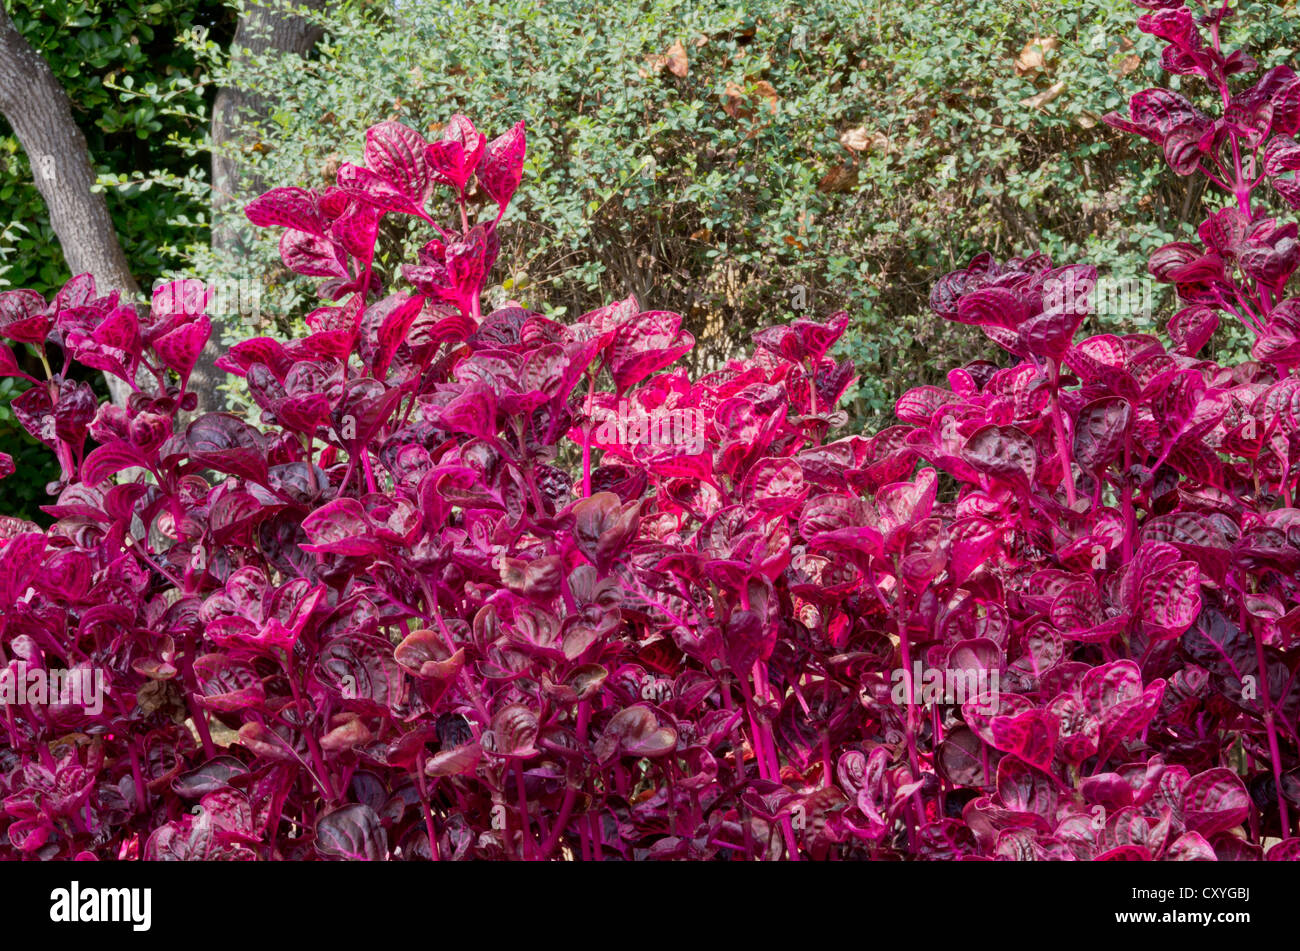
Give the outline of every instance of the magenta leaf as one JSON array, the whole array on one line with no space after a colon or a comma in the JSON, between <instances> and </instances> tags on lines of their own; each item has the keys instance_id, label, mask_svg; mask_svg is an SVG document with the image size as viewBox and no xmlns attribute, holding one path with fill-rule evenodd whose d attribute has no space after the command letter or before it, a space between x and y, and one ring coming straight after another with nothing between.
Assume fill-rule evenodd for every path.
<instances>
[{"instance_id":1,"label":"magenta leaf","mask_svg":"<svg viewBox=\"0 0 1300 951\"><path fill-rule=\"evenodd\" d=\"M1013 426L985 426L974 433L967 439L962 450L963 457L979 471L1000 479L1025 485L1032 483L1037 470L1037 454L1032 440L1023 430Z\"/></svg>"},{"instance_id":2,"label":"magenta leaf","mask_svg":"<svg viewBox=\"0 0 1300 951\"><path fill-rule=\"evenodd\" d=\"M348 273L343 256L339 248L327 239L296 231L286 231L280 242L280 255L285 266L297 273L307 276L328 277L347 277Z\"/></svg>"},{"instance_id":3,"label":"magenta leaf","mask_svg":"<svg viewBox=\"0 0 1300 951\"><path fill-rule=\"evenodd\" d=\"M394 121L385 121L369 128L366 133L365 158L367 165L409 198L414 207L423 207L432 186L432 175L426 156L427 143L419 133L405 125Z\"/></svg>"},{"instance_id":4,"label":"magenta leaf","mask_svg":"<svg viewBox=\"0 0 1300 951\"><path fill-rule=\"evenodd\" d=\"M1085 471L1096 472L1104 470L1122 451L1132 418L1131 405L1121 397L1108 397L1091 402L1082 408L1075 422L1073 451L1075 460Z\"/></svg>"},{"instance_id":5,"label":"magenta leaf","mask_svg":"<svg viewBox=\"0 0 1300 951\"><path fill-rule=\"evenodd\" d=\"M317 197L311 192L297 187L276 188L254 199L245 206L245 214L249 221L260 227L280 226L318 236L323 235L325 226L317 207Z\"/></svg>"},{"instance_id":6,"label":"magenta leaf","mask_svg":"<svg viewBox=\"0 0 1300 951\"><path fill-rule=\"evenodd\" d=\"M480 184L503 212L521 182L526 143L525 123L521 121L505 133L488 143L477 173Z\"/></svg>"},{"instance_id":7,"label":"magenta leaf","mask_svg":"<svg viewBox=\"0 0 1300 951\"><path fill-rule=\"evenodd\" d=\"M145 466L148 460L143 453L127 442L116 442L100 446L90 452L82 463L80 472L82 481L89 485L97 485L105 481L108 477L128 468Z\"/></svg>"},{"instance_id":8,"label":"magenta leaf","mask_svg":"<svg viewBox=\"0 0 1300 951\"><path fill-rule=\"evenodd\" d=\"M374 809L363 803L353 803L341 807L321 817L316 824L314 844L317 851L325 857L358 861L380 861L388 858L388 842L387 833Z\"/></svg>"},{"instance_id":9,"label":"magenta leaf","mask_svg":"<svg viewBox=\"0 0 1300 951\"><path fill-rule=\"evenodd\" d=\"M211 324L209 318L205 315L176 329L154 341L152 345L155 351L166 366L176 371L181 378L183 384L187 382L211 333Z\"/></svg>"},{"instance_id":10,"label":"magenta leaf","mask_svg":"<svg viewBox=\"0 0 1300 951\"><path fill-rule=\"evenodd\" d=\"M358 500L344 498L336 500L311 513L303 522L303 529L311 542L304 550L356 556L380 554L386 547L375 535L373 525Z\"/></svg>"},{"instance_id":11,"label":"magenta leaf","mask_svg":"<svg viewBox=\"0 0 1300 951\"><path fill-rule=\"evenodd\" d=\"M1025 762L1042 770L1048 770L1053 759L1058 727L1056 720L1043 710L1031 710L1014 717L995 717L989 722L994 746L1006 752L1013 753Z\"/></svg>"},{"instance_id":12,"label":"magenta leaf","mask_svg":"<svg viewBox=\"0 0 1300 951\"><path fill-rule=\"evenodd\" d=\"M1189 830L1207 836L1230 829L1241 824L1248 814L1250 806L1249 794L1238 776L1230 770L1220 767L1200 772L1188 780L1182 791L1182 813Z\"/></svg>"},{"instance_id":13,"label":"magenta leaf","mask_svg":"<svg viewBox=\"0 0 1300 951\"><path fill-rule=\"evenodd\" d=\"M620 392L626 391L657 371L670 365L694 347L694 338L688 332L680 330L681 316L667 312L653 311L638 314L623 324L615 341L609 359L610 371Z\"/></svg>"},{"instance_id":14,"label":"magenta leaf","mask_svg":"<svg viewBox=\"0 0 1300 951\"><path fill-rule=\"evenodd\" d=\"M53 325L52 317L45 312L45 301L39 295L27 290L0 291L0 336L21 343L42 343Z\"/></svg>"}]
</instances>

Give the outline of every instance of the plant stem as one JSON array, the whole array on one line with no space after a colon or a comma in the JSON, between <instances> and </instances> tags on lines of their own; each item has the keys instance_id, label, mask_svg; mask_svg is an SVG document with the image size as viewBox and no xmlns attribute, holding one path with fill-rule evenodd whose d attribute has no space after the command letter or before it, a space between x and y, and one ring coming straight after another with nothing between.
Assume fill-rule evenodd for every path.
<instances>
[{"instance_id":1,"label":"plant stem","mask_svg":"<svg viewBox=\"0 0 1300 951\"><path fill-rule=\"evenodd\" d=\"M429 840L431 857L433 861L440 861L440 850L429 800L429 795L425 773L426 756L422 750L417 758L415 776L420 796L425 822L426 832Z\"/></svg>"},{"instance_id":2,"label":"plant stem","mask_svg":"<svg viewBox=\"0 0 1300 951\"><path fill-rule=\"evenodd\" d=\"M1263 717L1269 746L1272 772L1275 784L1275 792L1281 827L1281 837L1285 839L1289 836L1290 821L1282 784L1282 766L1275 722L1276 713L1269 683L1268 672L1262 637L1253 626L1249 628L1252 632L1256 653L1257 669L1262 695ZM1240 593L1242 598L1239 608L1239 623L1243 626L1248 626L1249 622L1245 606L1245 588Z\"/></svg>"},{"instance_id":3,"label":"plant stem","mask_svg":"<svg viewBox=\"0 0 1300 951\"><path fill-rule=\"evenodd\" d=\"M591 497L591 437L592 429L591 414L594 397L596 373L588 373L588 390L586 398L584 411L585 419L583 429L583 497Z\"/></svg>"},{"instance_id":4,"label":"plant stem","mask_svg":"<svg viewBox=\"0 0 1300 951\"><path fill-rule=\"evenodd\" d=\"M186 643L182 664L182 679L185 686L186 703L199 736L206 756L210 760L216 756L216 749L209 731L205 713L195 702L198 693L196 680L193 669L193 643ZM187 637L187 642L192 639Z\"/></svg>"},{"instance_id":5,"label":"plant stem","mask_svg":"<svg viewBox=\"0 0 1300 951\"><path fill-rule=\"evenodd\" d=\"M921 777L917 748L914 716L912 667L906 621L903 587L897 556L895 560L895 608L901 656L905 694L905 733L909 762L914 782L920 781ZM907 826L907 836L910 850L914 850L916 833L925 822L919 789L913 792L910 798L916 817L917 827Z\"/></svg>"},{"instance_id":6,"label":"plant stem","mask_svg":"<svg viewBox=\"0 0 1300 951\"><path fill-rule=\"evenodd\" d=\"M1134 539L1137 533L1133 503L1133 485L1130 477L1132 448L1131 435L1126 432L1124 447L1124 469L1122 475L1121 502L1124 525L1122 548L1123 563L1127 565L1132 557Z\"/></svg>"},{"instance_id":7,"label":"plant stem","mask_svg":"<svg viewBox=\"0 0 1300 951\"><path fill-rule=\"evenodd\" d=\"M531 861L536 857L535 848L536 844L533 840L531 831L522 761L517 759L514 764L514 769L522 838L521 843L522 855L525 861Z\"/></svg>"},{"instance_id":8,"label":"plant stem","mask_svg":"<svg viewBox=\"0 0 1300 951\"><path fill-rule=\"evenodd\" d=\"M304 704L299 689L292 663L286 651L282 665L289 683L295 707L298 712L298 721L296 725L305 738L311 758L327 801L332 805L342 797L333 790L333 778L324 761L324 756L314 733L305 721L306 711L312 709Z\"/></svg>"},{"instance_id":9,"label":"plant stem","mask_svg":"<svg viewBox=\"0 0 1300 951\"><path fill-rule=\"evenodd\" d=\"M1070 447L1066 441L1066 432L1059 400L1059 362L1054 359L1049 359L1050 385L1049 410L1052 421L1057 449L1057 456L1062 466L1067 503L1072 509L1077 500L1077 496L1072 466Z\"/></svg>"},{"instance_id":10,"label":"plant stem","mask_svg":"<svg viewBox=\"0 0 1300 951\"><path fill-rule=\"evenodd\" d=\"M377 493L378 491L369 456L368 449L363 447L361 450L361 456L363 467L368 489L370 493Z\"/></svg>"}]
</instances>

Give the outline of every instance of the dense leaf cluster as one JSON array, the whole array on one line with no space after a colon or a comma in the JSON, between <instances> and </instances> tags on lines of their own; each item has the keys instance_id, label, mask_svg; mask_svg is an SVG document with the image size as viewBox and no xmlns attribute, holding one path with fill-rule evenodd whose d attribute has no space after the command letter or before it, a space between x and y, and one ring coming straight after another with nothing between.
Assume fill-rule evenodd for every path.
<instances>
[{"instance_id":1,"label":"dense leaf cluster","mask_svg":"<svg viewBox=\"0 0 1300 951\"><path fill-rule=\"evenodd\" d=\"M14 405L26 429L56 452L64 476L49 532L10 519L0 549L0 639L11 676L97 670L107 682L103 701L31 696L3 708L4 855L44 858L1127 859L1296 858L1300 515L1294 497L1300 442L1300 353L1287 281L1300 262L1295 227L1259 214L1251 194L1267 180L1290 200L1300 79L1282 67L1234 90L1228 80L1253 64L1217 41L1226 7L1197 18L1177 3L1145 0L1141 28L1166 40L1165 68L1205 78L1223 93L1222 115L1204 115L1164 88L1139 94L1118 124L1159 141L1175 170L1213 175L1238 201L1203 224L1201 242L1162 247L1149 269L1184 301L1165 342L1149 334L1080 336L1096 271L1035 256L999 262L984 254L934 285L935 315L977 328L1014 360L971 363L899 400L898 424L871 436L832 437L854 368L828 355L848 323L844 315L758 331L753 354L700 377L673 367L695 343L678 316L619 300L564 324L513 304L482 314L481 293L499 248L496 228L523 175L524 124L490 141L460 115L434 141L393 120L369 129L362 164L343 164L327 189L275 188L246 209L254 225L280 228L284 266L321 282L307 337L241 341L223 359L263 411L260 427L219 412L184 423L187 377L210 331L202 285L182 280L158 289L147 317L77 277L50 302L28 291L0 294L0 334L41 348L48 371ZM431 229L415 260L386 282L372 264L380 220L395 214ZM1239 317L1256 338L1254 361L1228 368L1198 356L1222 313ZM122 376L136 390L125 408L97 404L85 385L65 382L72 362ZM0 371L22 374L5 348Z\"/></svg>"}]
</instances>

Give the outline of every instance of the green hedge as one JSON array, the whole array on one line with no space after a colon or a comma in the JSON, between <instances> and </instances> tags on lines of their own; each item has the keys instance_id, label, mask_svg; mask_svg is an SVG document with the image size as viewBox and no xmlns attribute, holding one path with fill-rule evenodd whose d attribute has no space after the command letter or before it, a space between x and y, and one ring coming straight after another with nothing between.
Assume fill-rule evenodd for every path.
<instances>
[{"instance_id":1,"label":"green hedge","mask_svg":"<svg viewBox=\"0 0 1300 951\"><path fill-rule=\"evenodd\" d=\"M585 2L400 3L393 14L374 4L350 4L323 18L328 37L318 60L257 64L240 75L279 103L262 124L254 168L269 185L327 180L339 161L356 160L366 126L393 117L434 135L439 123L460 110L492 134L521 116L528 120L530 156L523 190L504 229L497 293L537 307L549 299L572 315L633 291L649 306L678 310L705 343L703 359L720 360L741 345L749 329L802 312L821 314L846 307L855 319L846 347L864 373L850 408L859 425L878 424L903 388L933 377L956 359L986 355L976 339L930 318L926 302L932 280L987 247L1004 256L1042 248L1060 260L1088 258L1118 277L1141 276L1146 254L1200 220L1202 196L1159 165L1159 154L1112 132L1098 118L1159 77L1153 41L1136 30L1129 0L1090 0L1069 4L973 0L804 3L758 0L729 8L668 0L616 0L602 5L598 27ZM272 236L251 233L252 259L195 262L200 272L265 276L262 324L230 330L289 333L309 306L307 285L277 266ZM1256 4L1235 28L1255 33L1271 61L1287 56L1296 25L1295 5ZM1169 303L1157 295L1153 314L1097 316L1098 329L1144 330L1163 320ZM403 234L393 233L379 264L398 260Z\"/></svg>"}]
</instances>

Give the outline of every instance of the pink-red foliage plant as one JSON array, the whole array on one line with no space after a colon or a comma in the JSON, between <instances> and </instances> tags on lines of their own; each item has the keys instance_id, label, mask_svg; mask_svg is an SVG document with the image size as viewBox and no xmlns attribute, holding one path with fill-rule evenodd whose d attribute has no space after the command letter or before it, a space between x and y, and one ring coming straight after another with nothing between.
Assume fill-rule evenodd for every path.
<instances>
[{"instance_id":1,"label":"pink-red foliage plant","mask_svg":"<svg viewBox=\"0 0 1300 951\"><path fill-rule=\"evenodd\" d=\"M1296 225L1269 218L1251 198L1264 183L1300 207L1300 78L1282 66L1247 84L1256 64L1218 41L1227 6L1194 11L1177 0L1141 0L1140 28L1166 40L1165 68L1209 83L1222 108L1211 116L1171 89L1146 90L1110 123L1156 141L1178 174L1205 173L1232 197L1190 240L1159 249L1149 267L1183 302L1166 335L1080 336L1097 272L1032 256L1000 263L984 254L934 287L935 315L978 327L1012 358L953 369L946 387L917 387L897 403L898 424L872 436L833 437L853 368L829 356L847 316L760 331L753 356L697 379L672 365L694 345L677 316L622 300L563 325L517 305L481 312L502 215L523 176L523 124L490 141L460 115L434 143L395 121L368 130L362 164L345 164L325 191L277 188L247 206L254 225L281 228L284 264L323 283L304 338L245 340L221 359L262 409L259 426L224 412L189 418L188 377L210 333L203 284L180 280L157 291L148 316L79 275L50 302L24 290L0 294L0 335L39 350L47 373L13 403L16 414L62 463L48 531L10 518L0 528L0 647L10 680L99 672L103 696L14 698L0 709L0 857L40 859L1294 859L1300 857L1300 580L1300 378L1300 300L1285 295L1300 258ZM398 274L375 267L375 235L385 214L421 219L433 237ZM1228 368L1199 355L1225 313L1255 332L1254 361ZM133 390L125 406L103 405L67 372L74 362L121 377ZM964 697L926 693L916 676L937 669L982 686ZM0 373L24 376L9 348L0 348Z\"/></svg>"}]
</instances>

